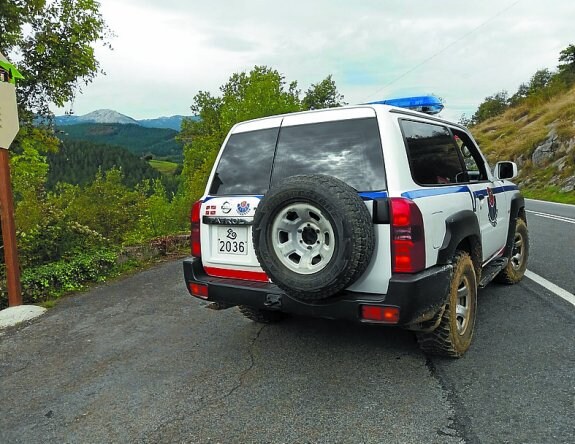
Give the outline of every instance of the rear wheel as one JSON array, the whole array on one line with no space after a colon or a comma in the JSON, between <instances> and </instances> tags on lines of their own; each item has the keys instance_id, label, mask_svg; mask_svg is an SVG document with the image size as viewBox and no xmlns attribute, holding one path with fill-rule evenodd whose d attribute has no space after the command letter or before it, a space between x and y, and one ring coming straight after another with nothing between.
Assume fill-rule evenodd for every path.
<instances>
[{"instance_id":1,"label":"rear wheel","mask_svg":"<svg viewBox=\"0 0 575 444\"><path fill-rule=\"evenodd\" d=\"M263 309L258 309L250 306L240 305L238 307L241 313L246 317L251 320L255 322L267 324L279 322L287 316L283 312L267 310Z\"/></svg>"},{"instance_id":2,"label":"rear wheel","mask_svg":"<svg viewBox=\"0 0 575 444\"><path fill-rule=\"evenodd\" d=\"M513 245L507 266L497 275L496 280L498 282L510 285L518 282L523 278L527 265L529 253L529 242L528 231L526 223L523 219L518 218L516 222Z\"/></svg>"},{"instance_id":3,"label":"rear wheel","mask_svg":"<svg viewBox=\"0 0 575 444\"><path fill-rule=\"evenodd\" d=\"M418 341L421 349L426 353L437 355L457 358L462 356L470 346L474 330L475 324L477 301L477 285L474 265L468 253L458 250L453 259L453 273L449 289L448 299L439 326L431 332L417 334Z\"/></svg>"}]
</instances>

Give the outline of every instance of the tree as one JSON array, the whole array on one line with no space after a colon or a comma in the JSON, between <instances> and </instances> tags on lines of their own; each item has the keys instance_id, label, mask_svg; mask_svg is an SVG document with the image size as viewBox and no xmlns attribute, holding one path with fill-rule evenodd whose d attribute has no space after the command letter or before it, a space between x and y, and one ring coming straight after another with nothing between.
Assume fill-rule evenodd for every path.
<instances>
[{"instance_id":1,"label":"tree","mask_svg":"<svg viewBox=\"0 0 575 444\"><path fill-rule=\"evenodd\" d=\"M229 80L221 89L223 96L220 116L221 120L221 127L226 133L237 122L273 115L297 111L301 109L296 81L286 85L285 77L277 71L265 66L255 66L248 75L244 72L232 75Z\"/></svg>"},{"instance_id":2,"label":"tree","mask_svg":"<svg viewBox=\"0 0 575 444\"><path fill-rule=\"evenodd\" d=\"M59 142L50 128L32 126L35 116L50 118L49 103L61 106L72 99L82 83L88 84L101 70L94 54L93 44L104 41L110 34L99 12L99 3L95 0L0 0L0 51L16 64L25 78L17 83L17 96L21 128L16 140L10 149L18 242L22 265L37 264L45 260L57 260L70 244L71 222L62 216L62 212L54 206L53 200L46 191L48 167L44 153L57 151ZM77 245L89 246L83 234Z\"/></svg>"},{"instance_id":3,"label":"tree","mask_svg":"<svg viewBox=\"0 0 575 444\"><path fill-rule=\"evenodd\" d=\"M519 103L529 95L530 88L529 87L526 83L522 83L518 88L517 92L510 97L509 102L511 106L515 106Z\"/></svg>"},{"instance_id":4,"label":"tree","mask_svg":"<svg viewBox=\"0 0 575 444\"><path fill-rule=\"evenodd\" d=\"M17 91L20 119L26 122L31 122L35 115L49 116L49 103L61 106L73 99L81 84L89 84L101 70L94 54L93 44L104 41L110 34L99 12L99 3L95 0L0 0L0 37L0 51L9 58L18 62L18 68L25 78L17 84Z\"/></svg>"},{"instance_id":5,"label":"tree","mask_svg":"<svg viewBox=\"0 0 575 444\"><path fill-rule=\"evenodd\" d=\"M509 106L509 100L507 91L503 90L493 95L485 98L485 99L479 106L477 110L472 117L473 124L478 124L488 119L502 114Z\"/></svg>"},{"instance_id":6,"label":"tree","mask_svg":"<svg viewBox=\"0 0 575 444\"><path fill-rule=\"evenodd\" d=\"M214 97L209 92L201 91L195 96L191 109L198 119L184 119L178 139L184 143L184 159L182 187L186 194L197 194L201 192L218 151L226 135L233 125L241 121L302 110L296 81L286 84L285 77L276 70L263 66L256 66L249 72L234 73L224 85L220 87L221 97Z\"/></svg>"},{"instance_id":7,"label":"tree","mask_svg":"<svg viewBox=\"0 0 575 444\"><path fill-rule=\"evenodd\" d=\"M518 104L528 97L536 95L548 87L553 79L554 75L549 69L543 68L535 72L528 83L522 83L519 87L516 93L509 98L509 105L514 106Z\"/></svg>"},{"instance_id":8,"label":"tree","mask_svg":"<svg viewBox=\"0 0 575 444\"><path fill-rule=\"evenodd\" d=\"M560 63L558 67L561 72L570 71L575 73L575 45L570 44L567 48L563 49L560 53L559 61Z\"/></svg>"},{"instance_id":9,"label":"tree","mask_svg":"<svg viewBox=\"0 0 575 444\"><path fill-rule=\"evenodd\" d=\"M529 90L529 94L535 93L541 90L547 86L552 79L553 75L549 69L545 68L537 71L535 73L531 78L528 86Z\"/></svg>"},{"instance_id":10,"label":"tree","mask_svg":"<svg viewBox=\"0 0 575 444\"><path fill-rule=\"evenodd\" d=\"M344 96L339 93L331 75L330 75L317 84L312 84L306 93L302 101L302 107L306 110L328 108L339 107L345 105Z\"/></svg>"}]
</instances>

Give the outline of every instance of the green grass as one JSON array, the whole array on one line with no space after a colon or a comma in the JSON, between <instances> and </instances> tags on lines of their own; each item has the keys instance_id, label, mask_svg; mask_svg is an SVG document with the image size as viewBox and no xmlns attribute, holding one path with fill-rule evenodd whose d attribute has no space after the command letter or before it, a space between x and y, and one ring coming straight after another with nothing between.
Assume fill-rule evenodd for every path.
<instances>
[{"instance_id":1,"label":"green grass","mask_svg":"<svg viewBox=\"0 0 575 444\"><path fill-rule=\"evenodd\" d=\"M173 162L156 160L150 160L149 162L150 166L151 166L158 171L163 174L170 175L174 174L174 173L178 166L178 164Z\"/></svg>"},{"instance_id":2,"label":"green grass","mask_svg":"<svg viewBox=\"0 0 575 444\"><path fill-rule=\"evenodd\" d=\"M57 300L55 299L50 299L52 300L47 300L40 303L38 305L44 308L49 309L53 308L57 304Z\"/></svg>"},{"instance_id":3,"label":"green grass","mask_svg":"<svg viewBox=\"0 0 575 444\"><path fill-rule=\"evenodd\" d=\"M553 186L549 186L541 189L523 188L521 191L524 196L528 198L546 201L570 204L575 204L575 192L560 192L558 187Z\"/></svg>"}]
</instances>

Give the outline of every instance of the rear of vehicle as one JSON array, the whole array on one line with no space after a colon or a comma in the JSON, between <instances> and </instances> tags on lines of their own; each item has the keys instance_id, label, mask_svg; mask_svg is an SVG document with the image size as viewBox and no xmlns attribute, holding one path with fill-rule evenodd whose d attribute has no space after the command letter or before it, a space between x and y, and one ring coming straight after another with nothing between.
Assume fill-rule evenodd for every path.
<instances>
[{"instance_id":1,"label":"rear of vehicle","mask_svg":"<svg viewBox=\"0 0 575 444\"><path fill-rule=\"evenodd\" d=\"M362 106L287 115L241 123L232 129L214 166L205 195L194 206L192 213L192 258L184 262L185 277L191 295L217 303L219 307L241 306L254 316L265 316L271 312L299 314L364 322L415 327L434 317L444 302L450 275L450 266L432 267L430 250L434 250L424 233L423 216L416 202L401 195L405 175L409 176L409 164L396 116L390 115L388 106ZM386 165L394 170L386 174Z\"/></svg>"}]
</instances>

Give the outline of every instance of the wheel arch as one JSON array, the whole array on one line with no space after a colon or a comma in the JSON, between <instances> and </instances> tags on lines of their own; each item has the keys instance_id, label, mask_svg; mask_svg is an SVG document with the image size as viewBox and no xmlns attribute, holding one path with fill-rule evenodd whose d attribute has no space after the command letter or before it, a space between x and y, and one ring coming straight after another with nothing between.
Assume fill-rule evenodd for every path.
<instances>
[{"instance_id":1,"label":"wheel arch","mask_svg":"<svg viewBox=\"0 0 575 444\"><path fill-rule=\"evenodd\" d=\"M510 206L509 222L507 238L504 252L503 256L506 257L510 256L513 246L516 222L518 218L522 219L527 225L524 196L517 194L511 199Z\"/></svg>"},{"instance_id":2,"label":"wheel arch","mask_svg":"<svg viewBox=\"0 0 575 444\"><path fill-rule=\"evenodd\" d=\"M482 261L482 253L481 234L478 220L475 213L470 210L464 210L452 215L445 221L446 227L445 237L438 253L437 264L445 264L450 263L457 250L462 250L468 252L472 258L478 281L480 277Z\"/></svg>"}]
</instances>

